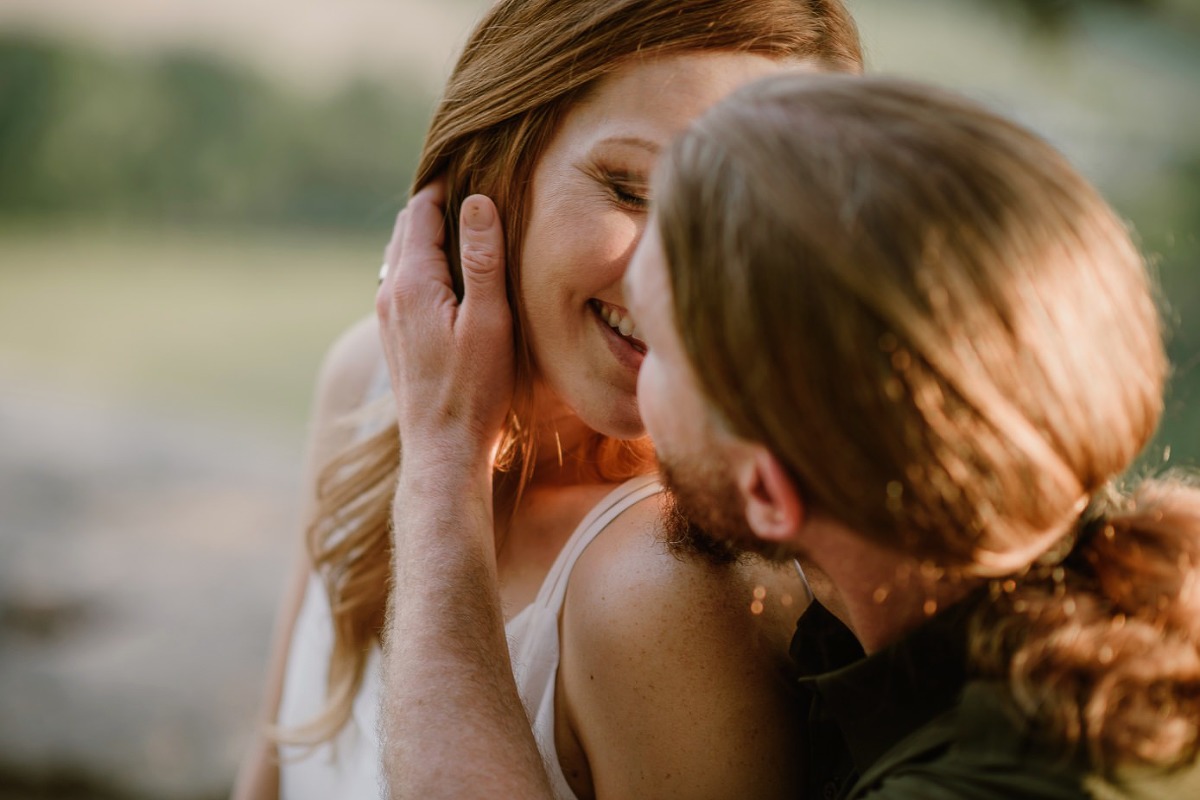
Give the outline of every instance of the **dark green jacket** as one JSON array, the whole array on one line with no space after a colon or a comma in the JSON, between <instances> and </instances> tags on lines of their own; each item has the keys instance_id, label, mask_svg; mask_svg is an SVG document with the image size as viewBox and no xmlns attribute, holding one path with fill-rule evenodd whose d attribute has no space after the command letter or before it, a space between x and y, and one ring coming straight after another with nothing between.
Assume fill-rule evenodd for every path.
<instances>
[{"instance_id":1,"label":"dark green jacket","mask_svg":"<svg viewBox=\"0 0 1200 800\"><path fill-rule=\"evenodd\" d=\"M1011 707L1004 687L969 678L966 665L966 629L972 602L966 601L939 614L900 641L867 658L847 628L816 602L803 614L792 644L792 656L800 671L799 688L809 704L810 738L808 745L806 799L815 800L1011 800L1018 798L1045 800L1083 800L1090 796L1083 787L1084 768L1041 744Z\"/></svg>"}]
</instances>

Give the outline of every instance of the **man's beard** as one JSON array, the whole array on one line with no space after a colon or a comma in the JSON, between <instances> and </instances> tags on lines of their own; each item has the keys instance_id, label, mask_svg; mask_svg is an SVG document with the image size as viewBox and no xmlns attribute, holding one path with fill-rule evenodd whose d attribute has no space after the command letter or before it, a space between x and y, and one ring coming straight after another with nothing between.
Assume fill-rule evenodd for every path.
<instances>
[{"instance_id":1,"label":"man's beard","mask_svg":"<svg viewBox=\"0 0 1200 800\"><path fill-rule=\"evenodd\" d=\"M764 541L756 536L746 520L743 499L732 476L726 468L705 465L704 459L662 459L660 454L660 475L665 488L661 524L665 541L671 551L680 556L697 556L715 563L730 563L752 553L773 562L790 561L796 553L777 543Z\"/></svg>"}]
</instances>

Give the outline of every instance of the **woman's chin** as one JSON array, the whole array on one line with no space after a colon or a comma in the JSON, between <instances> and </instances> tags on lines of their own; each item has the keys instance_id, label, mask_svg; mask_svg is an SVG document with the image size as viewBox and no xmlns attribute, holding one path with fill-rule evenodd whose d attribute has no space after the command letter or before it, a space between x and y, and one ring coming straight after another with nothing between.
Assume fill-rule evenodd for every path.
<instances>
[{"instance_id":1,"label":"woman's chin","mask_svg":"<svg viewBox=\"0 0 1200 800\"><path fill-rule=\"evenodd\" d=\"M589 428L609 438L621 440L632 440L644 438L647 434L635 401L630 409L613 409L603 415L587 415L592 418L580 417Z\"/></svg>"},{"instance_id":2,"label":"woman's chin","mask_svg":"<svg viewBox=\"0 0 1200 800\"><path fill-rule=\"evenodd\" d=\"M635 440L647 435L637 401L636 384L628 387L618 386L608 380L599 380L589 375L587 380L572 382L564 381L557 387L548 382L543 393L543 399L553 397L558 411L572 417L584 430L576 429L576 434L571 437L590 431L612 439L625 440ZM542 420L546 420L546 413L551 407L546 402L541 405ZM565 434L573 427L560 421L557 426Z\"/></svg>"},{"instance_id":3,"label":"woman's chin","mask_svg":"<svg viewBox=\"0 0 1200 800\"><path fill-rule=\"evenodd\" d=\"M641 439L647 436L645 428L641 423L639 418L636 424L613 431L605 434L609 437L617 440L630 441Z\"/></svg>"}]
</instances>

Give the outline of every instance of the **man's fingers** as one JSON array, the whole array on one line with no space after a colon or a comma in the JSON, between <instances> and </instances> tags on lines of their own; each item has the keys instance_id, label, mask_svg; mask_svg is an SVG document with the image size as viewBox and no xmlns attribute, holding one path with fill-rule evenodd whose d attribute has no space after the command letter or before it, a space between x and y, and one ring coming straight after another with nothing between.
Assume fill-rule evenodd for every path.
<instances>
[{"instance_id":1,"label":"man's fingers","mask_svg":"<svg viewBox=\"0 0 1200 800\"><path fill-rule=\"evenodd\" d=\"M394 274L394 268L400 259L403 251L402 244L407 222L408 211L406 207L398 213L391 237L385 248L383 265L380 277L381 285L389 276Z\"/></svg>"},{"instance_id":2,"label":"man's fingers","mask_svg":"<svg viewBox=\"0 0 1200 800\"><path fill-rule=\"evenodd\" d=\"M463 304L464 310L471 309L480 310L502 304L506 307L505 282L505 253L503 232L495 206L490 199L482 195L472 195L465 200L461 209L460 226L460 258L463 272L464 294Z\"/></svg>"},{"instance_id":3,"label":"man's fingers","mask_svg":"<svg viewBox=\"0 0 1200 800\"><path fill-rule=\"evenodd\" d=\"M439 176L421 188L414 197L426 197L431 202L439 206L444 206L446 201L447 193L447 186L444 177Z\"/></svg>"},{"instance_id":4,"label":"man's fingers","mask_svg":"<svg viewBox=\"0 0 1200 800\"><path fill-rule=\"evenodd\" d=\"M452 284L448 265L443 248L445 239L444 212L443 206L445 191L441 184L432 184L413 196L405 211L404 229L400 241L398 259L393 267L398 285L413 288L430 283L438 283L450 288Z\"/></svg>"}]
</instances>

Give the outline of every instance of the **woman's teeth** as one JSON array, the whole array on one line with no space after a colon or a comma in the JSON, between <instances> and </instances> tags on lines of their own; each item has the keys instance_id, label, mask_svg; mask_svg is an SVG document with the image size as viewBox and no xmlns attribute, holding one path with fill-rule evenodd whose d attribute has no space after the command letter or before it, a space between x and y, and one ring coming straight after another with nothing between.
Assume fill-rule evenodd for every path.
<instances>
[{"instance_id":1,"label":"woman's teeth","mask_svg":"<svg viewBox=\"0 0 1200 800\"><path fill-rule=\"evenodd\" d=\"M636 325L631 316L614 307L599 301L595 301L597 310L602 318L613 328L619 331L622 336L629 338L639 338Z\"/></svg>"}]
</instances>

